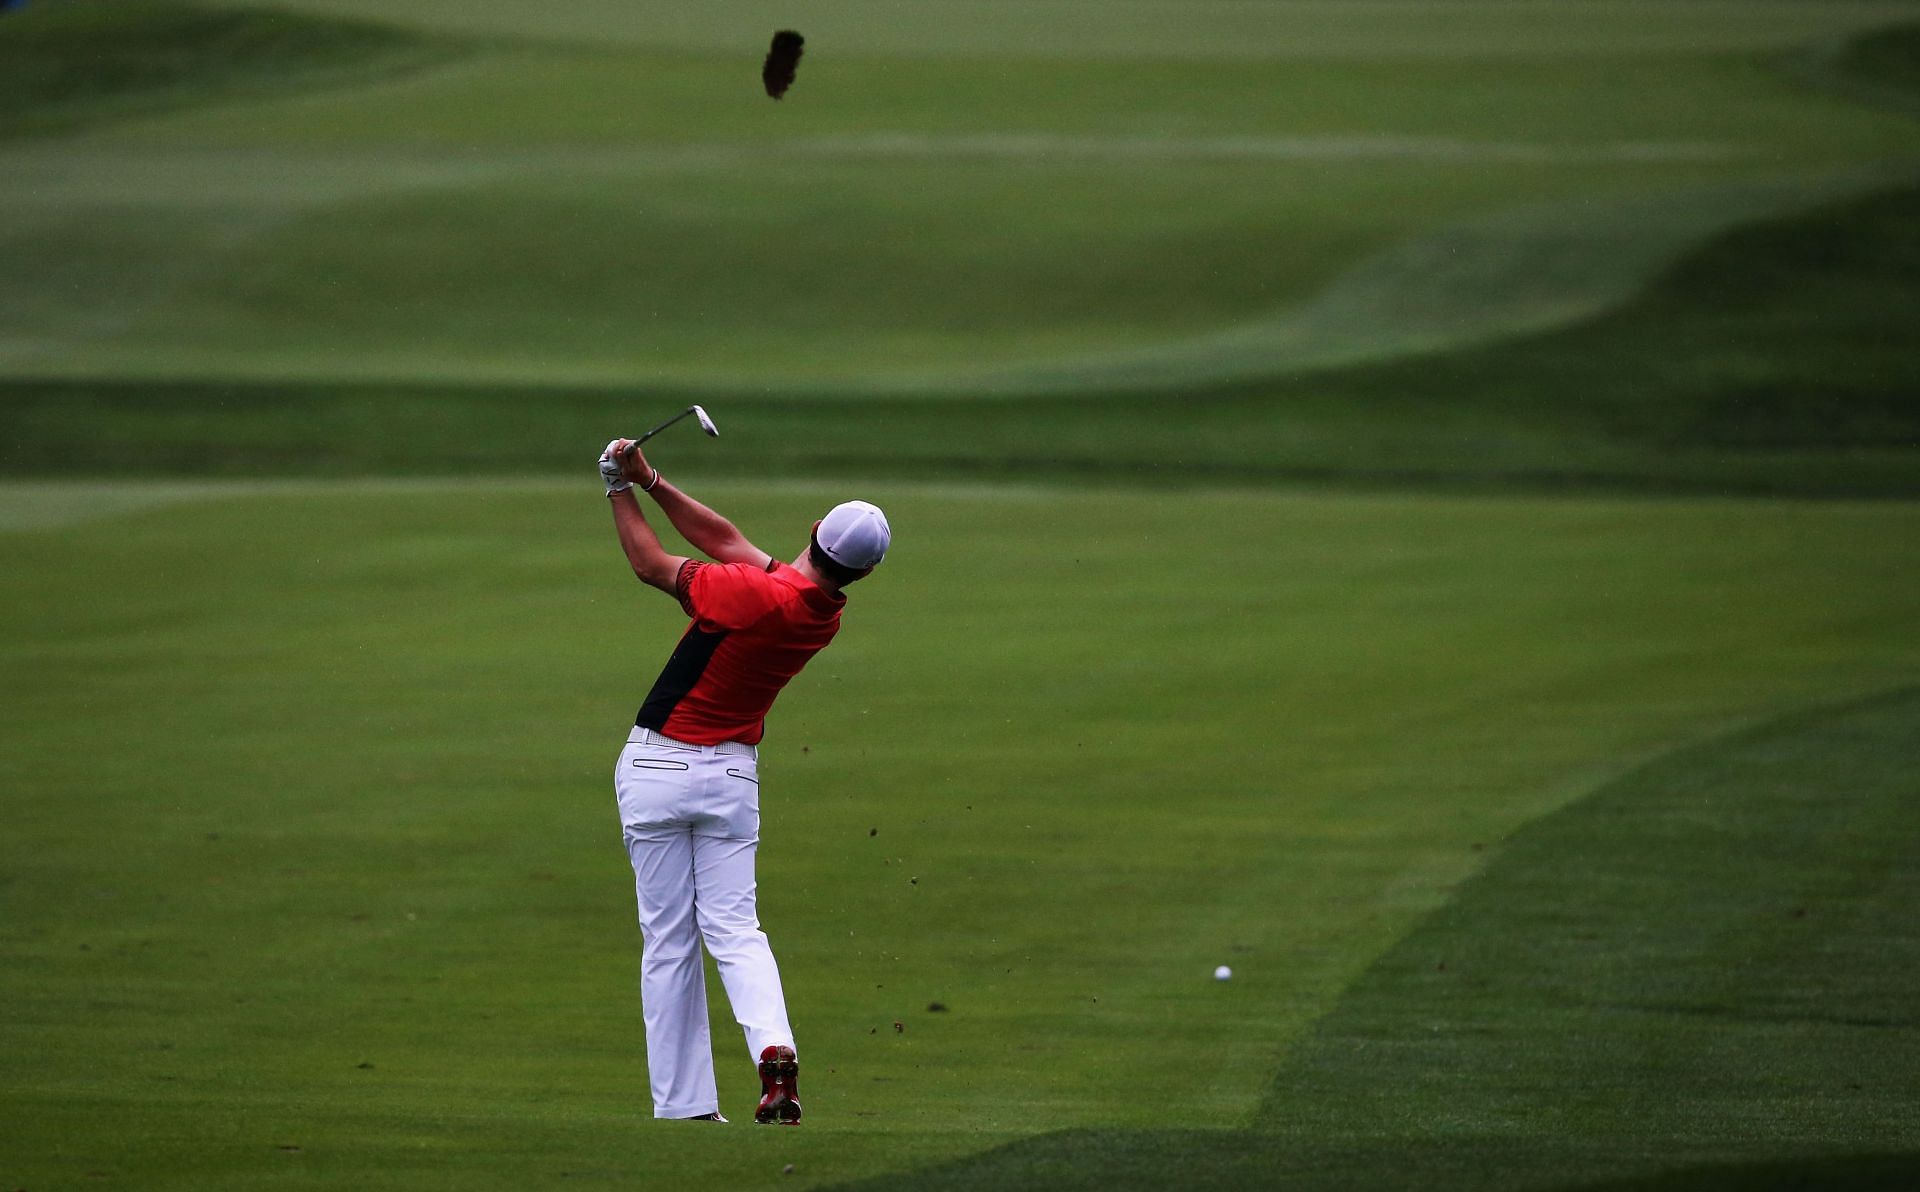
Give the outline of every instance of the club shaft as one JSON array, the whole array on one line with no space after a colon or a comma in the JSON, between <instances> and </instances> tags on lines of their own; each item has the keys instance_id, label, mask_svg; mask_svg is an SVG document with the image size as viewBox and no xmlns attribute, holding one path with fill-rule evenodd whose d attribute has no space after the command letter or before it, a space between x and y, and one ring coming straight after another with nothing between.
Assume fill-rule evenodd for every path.
<instances>
[{"instance_id":1,"label":"club shaft","mask_svg":"<svg viewBox=\"0 0 1920 1192\"><path fill-rule=\"evenodd\" d=\"M677 414L642 434L635 443L643 443L674 424L692 414L694 410L690 409Z\"/></svg>"},{"instance_id":2,"label":"club shaft","mask_svg":"<svg viewBox=\"0 0 1920 1192\"><path fill-rule=\"evenodd\" d=\"M638 446L672 425L693 413L693 409L690 407L645 432L630 444L623 453L626 457L630 458Z\"/></svg>"}]
</instances>

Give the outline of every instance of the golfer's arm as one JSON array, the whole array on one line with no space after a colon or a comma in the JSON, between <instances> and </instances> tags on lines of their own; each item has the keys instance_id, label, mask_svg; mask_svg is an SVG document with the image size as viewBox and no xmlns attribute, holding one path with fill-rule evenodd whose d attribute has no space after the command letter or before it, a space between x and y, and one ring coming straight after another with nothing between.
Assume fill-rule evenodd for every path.
<instances>
[{"instance_id":1,"label":"golfer's arm","mask_svg":"<svg viewBox=\"0 0 1920 1192\"><path fill-rule=\"evenodd\" d=\"M714 560L723 563L745 563L765 569L772 557L749 542L730 521L680 490L662 477L654 485L649 493L678 532L692 545Z\"/></svg>"},{"instance_id":2,"label":"golfer's arm","mask_svg":"<svg viewBox=\"0 0 1920 1192\"><path fill-rule=\"evenodd\" d=\"M655 532L647 522L630 489L612 495L609 499L619 540L637 578L647 584L670 594L675 594L677 577L685 558L668 554L663 548Z\"/></svg>"}]
</instances>

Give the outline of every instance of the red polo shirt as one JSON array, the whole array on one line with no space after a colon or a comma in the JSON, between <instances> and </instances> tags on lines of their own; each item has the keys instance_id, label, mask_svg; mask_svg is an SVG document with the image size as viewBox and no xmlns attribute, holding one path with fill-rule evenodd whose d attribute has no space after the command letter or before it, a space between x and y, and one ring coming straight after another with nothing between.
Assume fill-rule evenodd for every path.
<instances>
[{"instance_id":1,"label":"red polo shirt","mask_svg":"<svg viewBox=\"0 0 1920 1192\"><path fill-rule=\"evenodd\" d=\"M791 566L775 561L766 570L743 564L715 564L689 560L679 570L675 592L692 620L636 717L636 724L689 743L708 745L731 741L757 745L764 734L764 718L782 688L836 634L845 597L826 593Z\"/></svg>"}]
</instances>

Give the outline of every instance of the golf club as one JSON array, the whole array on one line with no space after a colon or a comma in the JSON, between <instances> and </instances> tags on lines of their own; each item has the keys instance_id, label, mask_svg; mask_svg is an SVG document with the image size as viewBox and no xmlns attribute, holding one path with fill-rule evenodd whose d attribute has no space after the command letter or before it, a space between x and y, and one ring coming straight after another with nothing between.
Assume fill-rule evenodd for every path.
<instances>
[{"instance_id":1,"label":"golf club","mask_svg":"<svg viewBox=\"0 0 1920 1192\"><path fill-rule=\"evenodd\" d=\"M667 428L690 415L697 419L703 431L710 437L718 437L718 430L712 419L700 405L695 404L645 432L626 448L623 454L629 460L637 447Z\"/></svg>"}]
</instances>

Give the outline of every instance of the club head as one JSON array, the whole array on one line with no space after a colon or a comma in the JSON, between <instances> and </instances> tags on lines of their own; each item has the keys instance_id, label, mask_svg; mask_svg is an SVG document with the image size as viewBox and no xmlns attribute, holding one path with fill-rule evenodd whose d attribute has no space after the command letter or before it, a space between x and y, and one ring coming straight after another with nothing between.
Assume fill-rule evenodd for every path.
<instances>
[{"instance_id":1,"label":"club head","mask_svg":"<svg viewBox=\"0 0 1920 1192\"><path fill-rule=\"evenodd\" d=\"M711 418L703 408L697 404L690 407L690 411L696 418L704 432L711 437L718 437L717 427Z\"/></svg>"}]
</instances>

